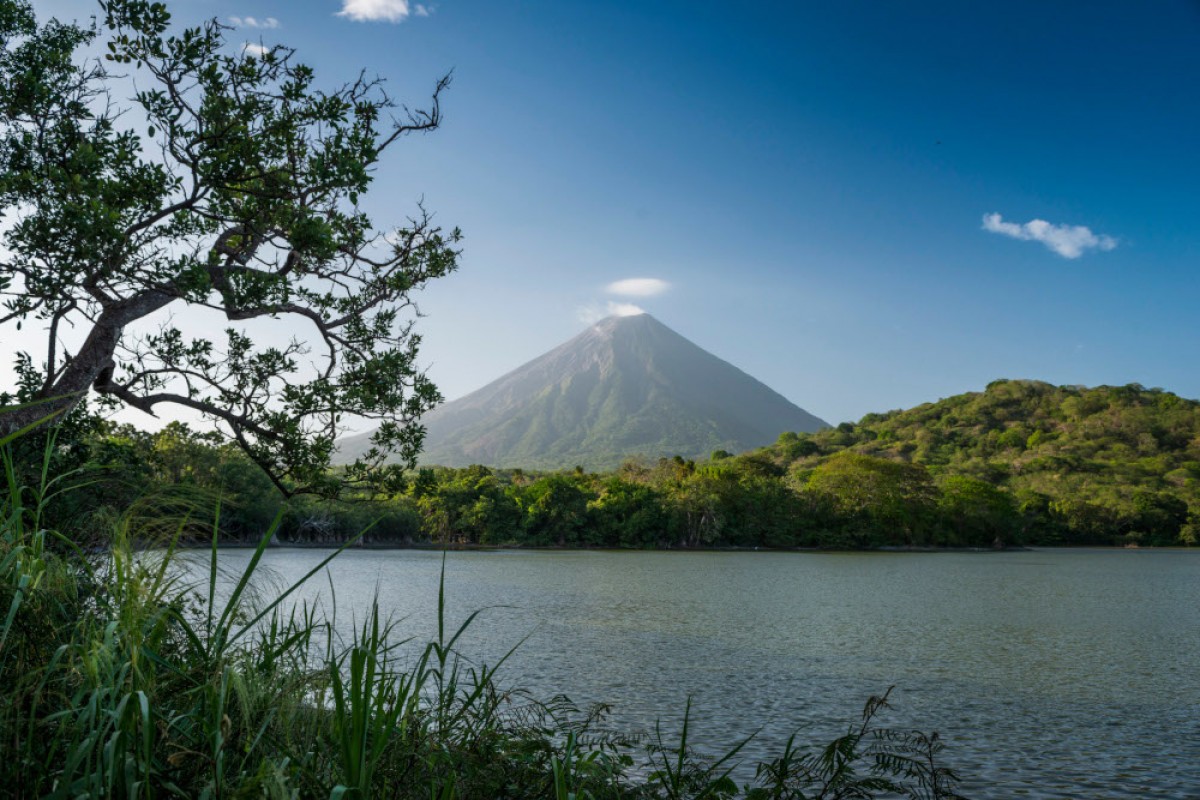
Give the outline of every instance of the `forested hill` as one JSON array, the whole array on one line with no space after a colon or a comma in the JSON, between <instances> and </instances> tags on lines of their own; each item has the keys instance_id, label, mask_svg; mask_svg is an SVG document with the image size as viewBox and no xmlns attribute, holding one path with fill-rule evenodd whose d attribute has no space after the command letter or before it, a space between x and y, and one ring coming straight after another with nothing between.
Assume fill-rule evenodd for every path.
<instances>
[{"instance_id":1,"label":"forested hill","mask_svg":"<svg viewBox=\"0 0 1200 800\"><path fill-rule=\"evenodd\" d=\"M867 415L858 422L809 434L783 434L777 443L758 452L800 480L841 451L924 466L941 484L954 475L976 479L1004 489L1015 500L1026 517L1054 518L1063 526L1059 536L1080 541L1101 541L1116 532L1132 532L1152 526L1165 530L1185 527L1189 509L1200 514L1200 402L1136 384L1098 387L1058 386L1032 380L997 380L981 392L966 393L910 409Z\"/></svg>"}]
</instances>

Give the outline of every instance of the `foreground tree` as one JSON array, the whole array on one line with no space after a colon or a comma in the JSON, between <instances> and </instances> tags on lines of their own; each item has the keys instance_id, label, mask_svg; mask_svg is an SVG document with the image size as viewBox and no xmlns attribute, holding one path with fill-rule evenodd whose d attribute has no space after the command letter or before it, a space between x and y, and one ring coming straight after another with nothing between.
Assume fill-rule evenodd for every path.
<instances>
[{"instance_id":1,"label":"foreground tree","mask_svg":"<svg viewBox=\"0 0 1200 800\"><path fill-rule=\"evenodd\" d=\"M363 479L392 452L411 462L424 436L417 418L440 398L418 366L412 293L456 268L458 231L442 232L422 209L400 229L380 233L358 206L382 153L406 134L436 129L440 121L439 97L449 79L439 81L426 111L397 107L378 81L362 77L334 90L317 89L312 71L281 46L256 56L233 47L216 20L172 34L165 5L145 0L101 0L102 20L87 28L52 21L39 25L26 0L0 0L0 212L5 230L0 262L0 333L32 322L46 327L45 355L20 360L26 407L0 414L0 436L71 409L93 391L103 402L153 413L163 404L203 412L246 451L285 493L330 489L328 467L339 430L348 414L378 421L373 449L346 473L350 480ZM228 327L218 339L209 329L192 336L169 320L185 306L217 313ZM104 62L88 61L79 52L101 40L108 47ZM286 332L278 338L240 326L262 321ZM126 86L133 97L125 104L116 97Z\"/></svg>"}]
</instances>

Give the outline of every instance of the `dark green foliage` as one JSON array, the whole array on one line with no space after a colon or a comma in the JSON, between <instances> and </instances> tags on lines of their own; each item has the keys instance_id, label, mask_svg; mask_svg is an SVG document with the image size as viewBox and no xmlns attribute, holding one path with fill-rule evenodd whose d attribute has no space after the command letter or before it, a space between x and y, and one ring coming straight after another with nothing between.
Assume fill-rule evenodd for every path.
<instances>
[{"instance_id":1,"label":"dark green foliage","mask_svg":"<svg viewBox=\"0 0 1200 800\"><path fill-rule=\"evenodd\" d=\"M697 463L678 456L653 463L629 461L610 475L573 472L538 474L481 468L423 470L409 489L422 512L422 538L471 544L625 547L1001 547L1015 545L1190 545L1200 539L1200 403L1136 386L1095 388L1057 387L1030 381L995 381L984 392L961 395L905 411L877 414L814 433L785 432L768 448L736 456L718 450L709 461Z\"/></svg>"},{"instance_id":2,"label":"dark green foliage","mask_svg":"<svg viewBox=\"0 0 1200 800\"><path fill-rule=\"evenodd\" d=\"M88 539L89 511L155 502L172 514L203 518L220 500L223 538L230 541L252 539L285 507L277 538L282 543L325 545L341 543L366 528L361 543L378 546L420 544L650 548L674 547L835 548L1118 544L1193 545L1200 530L1200 416L1196 403L1159 392L1128 388L1087 390L998 381L983 393L952 398L904 412L867 416L862 422L812 434L783 434L776 444L756 452L696 463L678 456L653 462L628 461L615 473L564 472L542 473L474 467L420 469L389 493L344 492L337 500L294 498L287 503L238 448L175 423L153 435L99 421L68 421L58 430L48 469L74 469L84 487L48 502L43 513L56 524L74 524L81 540ZM43 469L39 461L29 460L29 478Z\"/></svg>"},{"instance_id":3,"label":"dark green foliage","mask_svg":"<svg viewBox=\"0 0 1200 800\"><path fill-rule=\"evenodd\" d=\"M595 498L589 501L590 524L595 545L633 548L643 548L656 546L667 527L668 515L661 496L652 486L623 479L615 474L603 481Z\"/></svg>"},{"instance_id":4,"label":"dark green foliage","mask_svg":"<svg viewBox=\"0 0 1200 800\"><path fill-rule=\"evenodd\" d=\"M759 785L746 794L747 800L833 800L837 798L872 798L880 795L917 800L936 798L962 798L954 790L957 780L952 771L938 765L937 757L944 748L937 734L928 735L918 731L897 731L879 727L874 718L887 707L890 690L882 696L870 698L865 706L860 724L849 729L846 734L818 750L798 748L793 737L788 741L780 758L760 765L758 771Z\"/></svg>"},{"instance_id":5,"label":"dark green foliage","mask_svg":"<svg viewBox=\"0 0 1200 800\"><path fill-rule=\"evenodd\" d=\"M512 492L507 491L499 478L489 468L474 466L461 470L421 470L411 487L411 497L420 513L422 526L430 539L443 543L475 543L492 544L513 541L519 538L515 532L521 527L522 511Z\"/></svg>"},{"instance_id":6,"label":"dark green foliage","mask_svg":"<svg viewBox=\"0 0 1200 800\"><path fill-rule=\"evenodd\" d=\"M1200 504L1200 403L1136 384L1117 387L1059 387L1033 381L998 380L983 392L964 394L903 411L867 415L859 422L812 434L786 435L761 453L802 478L843 452L914 465L927 470L939 484L940 534L930 531L929 542L989 545L989 537L1005 543L1058 544L1188 544Z\"/></svg>"},{"instance_id":7,"label":"dark green foliage","mask_svg":"<svg viewBox=\"0 0 1200 800\"><path fill-rule=\"evenodd\" d=\"M934 523L936 492L928 472L922 466L845 451L827 460L815 469L808 478L806 490L814 495L814 502L832 509L840 526L853 544L860 546L887 544L911 545L925 543Z\"/></svg>"},{"instance_id":8,"label":"dark green foliage","mask_svg":"<svg viewBox=\"0 0 1200 800\"><path fill-rule=\"evenodd\" d=\"M954 397L907 411L868 415L860 422L812 433L784 433L773 446L734 458L720 452L707 464L666 458L653 465L628 464L612 476L540 478L535 486L557 481L565 515L577 527L580 509L571 485L588 496L588 530L577 543L604 546L750 546L754 547L1003 546L1018 544L1190 544L1196 540L1200 516L1200 403L1138 386L1085 388L1053 386L1029 381L996 381L983 392ZM572 543L571 534L549 538L526 527L514 530L514 541L542 544ZM538 514L552 519L543 499ZM524 497L521 485L509 492Z\"/></svg>"},{"instance_id":9,"label":"dark green foliage","mask_svg":"<svg viewBox=\"0 0 1200 800\"><path fill-rule=\"evenodd\" d=\"M566 546L580 544L587 525L588 497L571 475L558 473L549 475L536 481L517 494L518 502L525 513L525 530L531 544Z\"/></svg>"},{"instance_id":10,"label":"dark green foliage","mask_svg":"<svg viewBox=\"0 0 1200 800\"><path fill-rule=\"evenodd\" d=\"M1011 494L986 481L963 475L948 475L941 480L939 487L938 505L943 527L941 544L954 545L986 541L990 537L996 547L1019 539L1022 524L1016 503Z\"/></svg>"}]
</instances>

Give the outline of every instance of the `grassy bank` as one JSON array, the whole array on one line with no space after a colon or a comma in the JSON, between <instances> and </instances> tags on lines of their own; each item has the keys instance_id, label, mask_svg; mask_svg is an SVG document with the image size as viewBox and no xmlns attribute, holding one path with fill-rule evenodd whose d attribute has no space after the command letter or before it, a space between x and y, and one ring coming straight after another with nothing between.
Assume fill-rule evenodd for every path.
<instances>
[{"instance_id":1,"label":"grassy bank","mask_svg":"<svg viewBox=\"0 0 1200 800\"><path fill-rule=\"evenodd\" d=\"M378 607L357 611L361 622L347 641L338 635L334 620L289 600L295 585L271 597L259 596L256 570L274 529L267 528L244 574L219 576L215 534L203 579L182 568L176 544L197 530L187 515L164 516L161 503L135 505L107 520L107 546L86 552L76 548L69 531L45 530L41 511L56 492L70 491L71 478L42 472L35 485L21 485L10 462L0 513L0 698L0 791L14 797L649 798L953 797L954 776L940 766L937 736L887 730L876 722L887 702L876 697L838 740L806 749L794 740L781 744L780 757L757 765L751 785L736 785L730 776L741 745L732 741L725 757L703 758L688 748L688 727L640 738L601 733L602 709L579 709L562 697L542 701L505 685L499 665L480 666L463 658L456 647L465 628L447 629L439 615L439 636L420 647L406 641Z\"/></svg>"}]
</instances>

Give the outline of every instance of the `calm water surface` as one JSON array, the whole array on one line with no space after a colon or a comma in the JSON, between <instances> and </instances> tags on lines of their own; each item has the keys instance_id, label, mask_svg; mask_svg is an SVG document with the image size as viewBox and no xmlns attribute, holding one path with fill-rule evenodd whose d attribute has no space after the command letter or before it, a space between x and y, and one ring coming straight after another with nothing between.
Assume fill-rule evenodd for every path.
<instances>
[{"instance_id":1,"label":"calm water surface","mask_svg":"<svg viewBox=\"0 0 1200 800\"><path fill-rule=\"evenodd\" d=\"M562 691L578 703L611 702L615 727L649 732L657 719L677 726L687 695L693 696L698 744L713 750L760 730L747 753L755 758L776 754L790 732L813 743L837 734L858 715L867 696L895 684L894 709L883 722L941 732L947 744L946 760L964 776L967 795L983 798L1200 798L1200 552L1043 550L1011 553L899 553L455 552L445 560L449 617L456 622L484 607L462 647L467 656L490 664L527 636L501 674L544 699ZM341 626L347 630L377 592L382 608L403 619L400 631L423 638L435 634L440 554L421 551L347 551L301 595L328 604L332 579ZM264 556L277 580L294 581L327 555L327 551L279 549ZM220 555L227 569L243 567L250 553L234 550Z\"/></svg>"}]
</instances>

